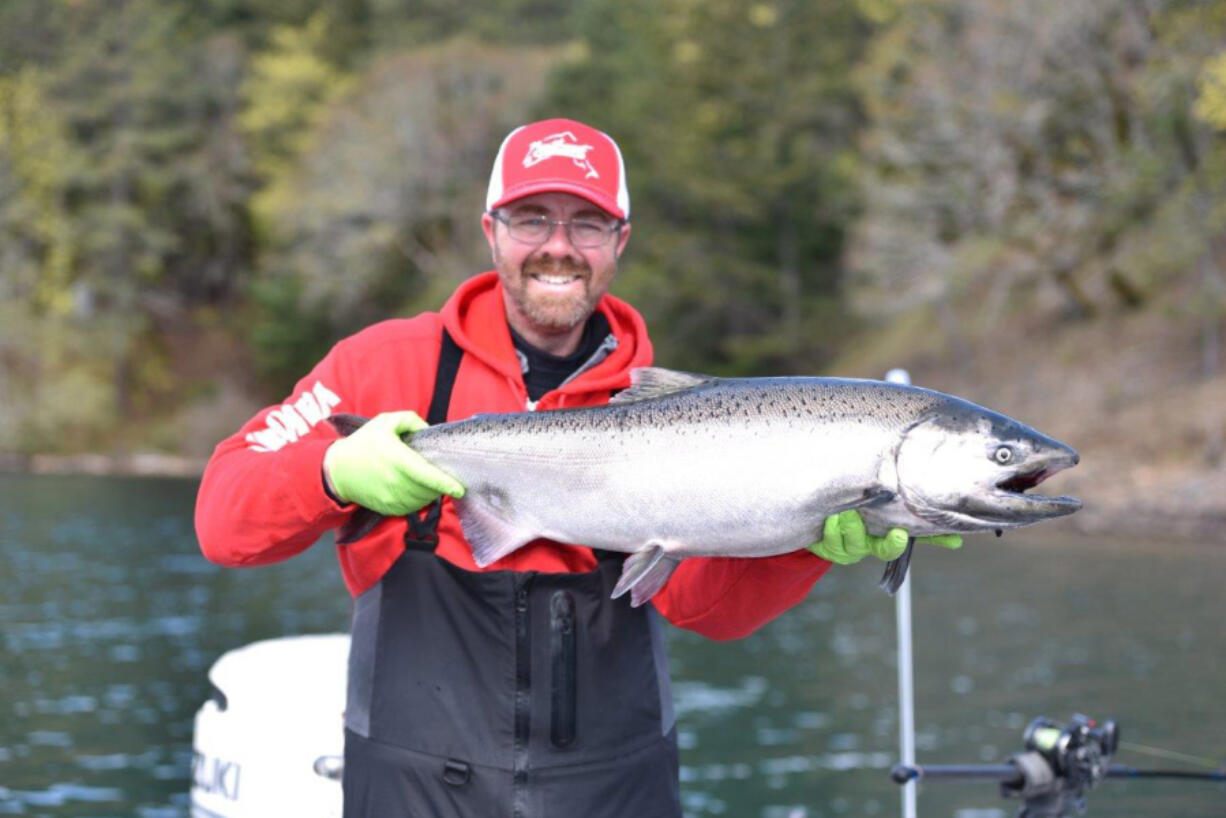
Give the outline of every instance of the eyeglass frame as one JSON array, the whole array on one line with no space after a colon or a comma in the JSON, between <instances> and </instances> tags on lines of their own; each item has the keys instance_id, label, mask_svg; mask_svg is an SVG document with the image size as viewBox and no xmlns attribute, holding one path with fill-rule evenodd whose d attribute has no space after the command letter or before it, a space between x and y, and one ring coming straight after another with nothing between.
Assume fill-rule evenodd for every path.
<instances>
[{"instance_id":1,"label":"eyeglass frame","mask_svg":"<svg viewBox=\"0 0 1226 818\"><path fill-rule=\"evenodd\" d=\"M533 214L532 218L540 218L544 220L548 229L539 240L524 239L512 234L510 222L512 216L503 208L496 208L486 211L492 218L506 226L510 237L516 241L526 245L539 246L547 242L552 236L556 227L562 226L568 240L574 247L584 249L594 249L607 246L611 239L615 238L624 227L629 224L629 219L615 218L612 225L607 226L607 233L602 241L597 244L577 244L571 232L571 225L578 219L551 219L541 214Z\"/></svg>"}]
</instances>

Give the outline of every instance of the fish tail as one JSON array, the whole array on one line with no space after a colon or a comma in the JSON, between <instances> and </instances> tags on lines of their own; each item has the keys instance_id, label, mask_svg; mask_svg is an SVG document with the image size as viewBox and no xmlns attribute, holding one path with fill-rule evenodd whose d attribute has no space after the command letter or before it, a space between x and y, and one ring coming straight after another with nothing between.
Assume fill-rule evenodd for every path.
<instances>
[{"instance_id":1,"label":"fish tail","mask_svg":"<svg viewBox=\"0 0 1226 818\"><path fill-rule=\"evenodd\" d=\"M909 537L906 548L901 556L887 563L886 567L878 586L889 595L893 596L901 586L906 577L911 560L916 537Z\"/></svg>"},{"instance_id":2,"label":"fish tail","mask_svg":"<svg viewBox=\"0 0 1226 818\"><path fill-rule=\"evenodd\" d=\"M327 420L342 437L348 436L354 432L367 422L368 418L353 414L347 413L336 413L328 416Z\"/></svg>"},{"instance_id":3,"label":"fish tail","mask_svg":"<svg viewBox=\"0 0 1226 818\"><path fill-rule=\"evenodd\" d=\"M358 507L352 512L347 520L341 526L338 531L336 540L337 544L345 545L355 542L368 534L386 518L382 515L372 510L362 507Z\"/></svg>"},{"instance_id":4,"label":"fish tail","mask_svg":"<svg viewBox=\"0 0 1226 818\"><path fill-rule=\"evenodd\" d=\"M382 515L367 508L357 507L338 530L336 542L342 545L353 543L368 534L386 518ZM368 418L348 413L337 413L329 416L327 420L342 437L349 436L367 422Z\"/></svg>"}]
</instances>

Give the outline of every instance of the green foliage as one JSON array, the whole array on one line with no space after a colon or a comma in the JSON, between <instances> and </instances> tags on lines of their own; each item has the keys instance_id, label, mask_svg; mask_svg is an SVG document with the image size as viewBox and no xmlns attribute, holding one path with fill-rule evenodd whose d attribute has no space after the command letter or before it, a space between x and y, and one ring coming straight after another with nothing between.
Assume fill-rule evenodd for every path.
<instances>
[{"instance_id":1,"label":"green foliage","mask_svg":"<svg viewBox=\"0 0 1226 818\"><path fill-rule=\"evenodd\" d=\"M55 37L28 49L46 59L43 68L28 65L0 78L0 184L8 190L0 200L0 288L18 298L2 340L7 386L26 396L24 409L5 408L20 419L5 425L21 438L3 447L84 447L113 430L117 416L154 408L172 394L173 380L156 350L160 333L184 320L189 308L232 296L249 246L243 161L233 148L232 116L239 59L235 44L223 37L200 39L179 9L147 0L108 4L54 4ZM66 417L71 428L54 431Z\"/></svg>"},{"instance_id":2,"label":"green foliage","mask_svg":"<svg viewBox=\"0 0 1226 818\"><path fill-rule=\"evenodd\" d=\"M287 206L287 180L296 171L299 160L308 147L308 142L331 103L345 88L346 76L323 56L328 40L330 20L324 13L316 13L300 27L284 25L273 28L268 49L252 57L248 75L242 85L243 108L239 117L240 129L251 149L253 170L265 181L264 187L253 199L252 205L257 217L267 221L272 213Z\"/></svg>"},{"instance_id":3,"label":"green foliage","mask_svg":"<svg viewBox=\"0 0 1226 818\"><path fill-rule=\"evenodd\" d=\"M1204 216L1223 194L1204 182L1223 161L1222 147L1190 113L1202 65L1226 37L1226 18L1219 5L1177 0L1154 4L1069 4L1046 0L918 0L900 5L892 22L877 33L856 77L871 124L863 140L865 214L856 226L849 257L857 306L874 314L937 304L949 318L975 310L986 330L1007 307L1084 318L1119 309L1136 309L1166 293L1197 291L1172 285L1173 278L1194 279L1196 263L1222 224ZM974 323L946 321L948 333L981 331Z\"/></svg>"},{"instance_id":4,"label":"green foliage","mask_svg":"<svg viewBox=\"0 0 1226 818\"><path fill-rule=\"evenodd\" d=\"M71 306L70 280L78 251L71 222L61 196L74 166L81 161L62 132L63 126L47 98L47 80L44 72L28 67L9 78L0 77L0 192L0 253L0 282L10 297L24 298L29 308L37 312L63 315Z\"/></svg>"},{"instance_id":5,"label":"green foliage","mask_svg":"<svg viewBox=\"0 0 1226 818\"><path fill-rule=\"evenodd\" d=\"M1219 130L1226 130L1226 52L1206 61L1201 77L1199 93L1193 112L1201 119Z\"/></svg>"},{"instance_id":6,"label":"green foliage","mask_svg":"<svg viewBox=\"0 0 1226 818\"><path fill-rule=\"evenodd\" d=\"M618 139L626 155L635 226L630 253L618 289L646 312L663 361L678 366L744 374L817 370L837 341L842 327L839 307L841 238L856 209L850 190L848 151L859 117L846 73L868 33L853 3L640 2L589 3L576 23L583 40L578 59L555 76L546 111L573 115L602 127Z\"/></svg>"},{"instance_id":7,"label":"green foliage","mask_svg":"<svg viewBox=\"0 0 1226 818\"><path fill-rule=\"evenodd\" d=\"M274 182L276 195L268 197L266 251L261 259L258 291L262 307L253 338L266 375L281 385L302 374L301 363L323 351L331 341L380 319L438 308L457 283L491 265L478 222L492 158L506 132L525 120L555 56L549 51L509 50L462 40L378 60L342 94L323 107L315 124L303 137L304 151L295 164Z\"/></svg>"},{"instance_id":8,"label":"green foliage","mask_svg":"<svg viewBox=\"0 0 1226 818\"><path fill-rule=\"evenodd\" d=\"M441 0L8 0L0 4L0 390L0 451L106 447L126 438L118 419L171 417L196 385L192 338L230 332L251 350L271 399L339 337L375 320L437 308L458 281L490 265L477 222L492 156L508 129L537 116L574 116L612 133L625 150L633 203L633 241L614 289L646 312L662 364L726 373L814 372L888 315L900 351L934 320L944 324L956 350L1008 310L1085 319L1116 311L1156 309L1204 323L1207 362L1226 303L1220 238L1226 231L1226 4L1191 0L1072 4L1058 0L650 0L483 0L462 4Z\"/></svg>"}]
</instances>

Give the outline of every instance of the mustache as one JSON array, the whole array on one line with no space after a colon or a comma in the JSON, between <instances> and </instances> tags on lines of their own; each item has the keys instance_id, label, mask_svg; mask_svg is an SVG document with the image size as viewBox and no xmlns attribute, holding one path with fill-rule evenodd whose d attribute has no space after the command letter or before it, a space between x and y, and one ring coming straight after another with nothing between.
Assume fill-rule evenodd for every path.
<instances>
[{"instance_id":1,"label":"mustache","mask_svg":"<svg viewBox=\"0 0 1226 818\"><path fill-rule=\"evenodd\" d=\"M585 278L590 277L591 271L590 266L585 262L579 262L566 258L545 258L541 259L530 259L523 264L523 273L529 275L574 275Z\"/></svg>"}]
</instances>

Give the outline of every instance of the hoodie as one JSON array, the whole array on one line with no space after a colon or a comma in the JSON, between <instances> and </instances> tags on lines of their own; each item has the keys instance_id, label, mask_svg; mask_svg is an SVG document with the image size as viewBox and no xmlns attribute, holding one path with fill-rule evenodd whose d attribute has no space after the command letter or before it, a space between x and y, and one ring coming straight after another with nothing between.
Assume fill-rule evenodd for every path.
<instances>
[{"instance_id":1,"label":"hoodie","mask_svg":"<svg viewBox=\"0 0 1226 818\"><path fill-rule=\"evenodd\" d=\"M496 273L486 272L463 283L439 312L381 322L337 343L282 402L264 408L216 448L205 469L197 499L195 525L203 554L214 563L231 566L268 564L298 554L345 521L355 506L339 504L324 491L322 472L323 453L338 436L326 419L329 414L346 412L366 416L408 408L425 417L430 405L444 327L464 352L451 397L447 420L460 420L477 414L594 406L607 403L611 394L630 385L630 369L651 364L652 348L642 317L625 302L606 294L596 306L610 325L610 338L578 374L531 404L506 318L502 287ZM830 564L804 551L770 558L692 558L684 561L652 603L672 623L717 639L743 636L801 600ZM466 570L536 571L550 573L591 571L597 557L586 547L537 540L483 569L476 567L449 497L443 499L436 556ZM405 519L386 520L360 541L336 548L345 584L354 597L376 584L404 551Z\"/></svg>"}]
</instances>

